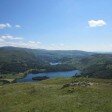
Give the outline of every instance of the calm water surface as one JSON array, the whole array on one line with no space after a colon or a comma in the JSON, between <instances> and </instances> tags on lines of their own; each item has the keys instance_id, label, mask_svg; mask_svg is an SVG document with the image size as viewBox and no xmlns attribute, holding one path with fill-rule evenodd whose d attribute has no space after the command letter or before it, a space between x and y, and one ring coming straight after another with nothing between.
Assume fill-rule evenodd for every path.
<instances>
[{"instance_id":1,"label":"calm water surface","mask_svg":"<svg viewBox=\"0 0 112 112\"><path fill-rule=\"evenodd\" d=\"M71 77L77 75L75 74L80 74L80 71L78 70L71 70L73 71L68 71L54 72L48 72L35 74L31 74L31 73L25 76L24 78L17 80L17 82L33 82L35 81L31 79L34 77L41 76L46 76L50 78L54 78L65 77Z\"/></svg>"}]
</instances>

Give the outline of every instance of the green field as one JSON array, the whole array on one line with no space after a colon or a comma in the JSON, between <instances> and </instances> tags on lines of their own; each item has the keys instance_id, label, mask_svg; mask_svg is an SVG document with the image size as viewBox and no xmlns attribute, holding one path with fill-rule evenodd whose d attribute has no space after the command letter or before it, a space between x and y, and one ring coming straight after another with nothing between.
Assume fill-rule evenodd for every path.
<instances>
[{"instance_id":1,"label":"green field","mask_svg":"<svg viewBox=\"0 0 112 112\"><path fill-rule=\"evenodd\" d=\"M37 83L31 83L9 84L0 86L0 112L112 112L112 80L110 79L99 79L79 78L61 78L59 79L51 79L47 80ZM67 87L62 89L63 84L69 83L72 82L90 82L94 84L90 86L73 86Z\"/></svg>"}]
</instances>

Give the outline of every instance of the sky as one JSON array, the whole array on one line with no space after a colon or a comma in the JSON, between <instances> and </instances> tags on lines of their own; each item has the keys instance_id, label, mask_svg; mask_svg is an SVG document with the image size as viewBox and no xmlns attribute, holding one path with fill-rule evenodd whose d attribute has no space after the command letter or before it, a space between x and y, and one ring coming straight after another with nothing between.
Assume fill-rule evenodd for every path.
<instances>
[{"instance_id":1,"label":"sky","mask_svg":"<svg viewBox=\"0 0 112 112\"><path fill-rule=\"evenodd\" d=\"M112 52L112 0L0 0L0 47L5 46L10 46L21 47L37 49L62 50L74 50L95 51L108 52Z\"/></svg>"}]
</instances>

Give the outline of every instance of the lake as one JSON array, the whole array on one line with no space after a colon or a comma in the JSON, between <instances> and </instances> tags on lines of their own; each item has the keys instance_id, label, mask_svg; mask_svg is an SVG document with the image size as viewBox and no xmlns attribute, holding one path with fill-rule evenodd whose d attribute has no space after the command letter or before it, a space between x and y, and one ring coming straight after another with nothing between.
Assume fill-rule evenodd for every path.
<instances>
[{"instance_id":1,"label":"lake","mask_svg":"<svg viewBox=\"0 0 112 112\"><path fill-rule=\"evenodd\" d=\"M34 77L43 76L46 76L50 78L50 79L55 78L67 77L71 77L76 75L77 73L77 75L81 73L80 72L79 70L71 70L73 71L68 71L54 72L48 72L35 74L31 74L31 73L27 75L23 78L22 79L18 79L17 82L34 82L36 81L31 79Z\"/></svg>"}]
</instances>

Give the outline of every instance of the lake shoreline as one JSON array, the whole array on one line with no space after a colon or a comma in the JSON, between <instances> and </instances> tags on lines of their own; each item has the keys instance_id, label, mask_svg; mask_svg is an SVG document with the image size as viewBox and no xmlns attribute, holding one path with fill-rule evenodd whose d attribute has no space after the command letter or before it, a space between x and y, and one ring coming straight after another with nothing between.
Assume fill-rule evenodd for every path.
<instances>
[{"instance_id":1,"label":"lake shoreline","mask_svg":"<svg viewBox=\"0 0 112 112\"><path fill-rule=\"evenodd\" d=\"M81 73L80 72L79 70L67 70L65 71L52 71L48 72L50 71L45 72L47 71L43 72L39 72L35 73L29 72L28 73L24 75L24 77L17 79L16 80L17 84L19 82L29 82L32 81L30 82L34 81L32 79L33 77L37 77L42 76L40 77L45 76L50 77L50 80L52 78L65 77L72 77Z\"/></svg>"},{"instance_id":2,"label":"lake shoreline","mask_svg":"<svg viewBox=\"0 0 112 112\"><path fill-rule=\"evenodd\" d=\"M77 71L77 69L61 70L53 70L39 69L40 70L36 69L31 69L24 72L20 73L19 73L15 75L15 78L11 77L13 78L9 78L13 80L13 81L9 83L18 83L18 80L20 80L24 78L29 74L34 74L34 75L42 73L52 73L56 72L54 73L62 72L66 72L75 71L73 70ZM0 80L5 79L7 78L1 78ZM74 74L74 76L75 76L75 75Z\"/></svg>"}]
</instances>

